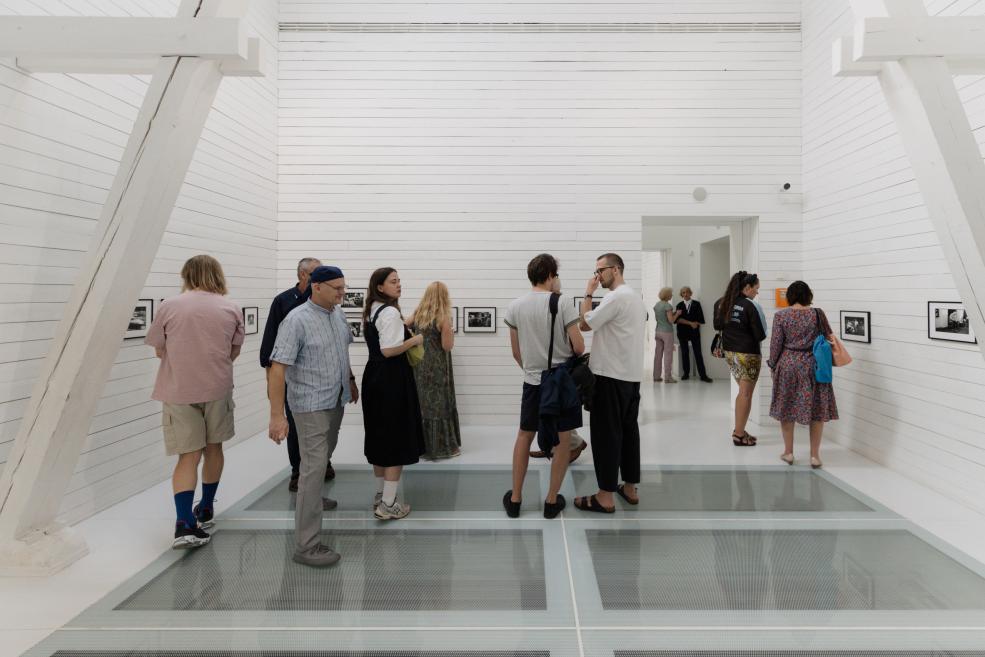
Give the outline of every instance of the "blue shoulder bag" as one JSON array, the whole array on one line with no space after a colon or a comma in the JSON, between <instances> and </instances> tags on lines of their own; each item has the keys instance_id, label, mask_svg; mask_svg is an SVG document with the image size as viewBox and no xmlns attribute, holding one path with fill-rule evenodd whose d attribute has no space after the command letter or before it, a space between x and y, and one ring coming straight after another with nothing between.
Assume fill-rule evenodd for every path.
<instances>
[{"instance_id":1,"label":"blue shoulder bag","mask_svg":"<svg viewBox=\"0 0 985 657\"><path fill-rule=\"evenodd\" d=\"M818 335L815 339L813 344L812 351L814 359L815 380L820 383L832 383L833 379L833 357L831 345L825 336L822 328L818 311L815 308L815 315L817 323Z\"/></svg>"}]
</instances>

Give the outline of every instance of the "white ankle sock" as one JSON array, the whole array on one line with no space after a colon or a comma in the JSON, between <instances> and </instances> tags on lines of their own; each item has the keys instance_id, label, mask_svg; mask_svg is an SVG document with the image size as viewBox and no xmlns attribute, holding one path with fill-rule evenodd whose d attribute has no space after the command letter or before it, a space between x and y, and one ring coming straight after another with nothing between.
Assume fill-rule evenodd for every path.
<instances>
[{"instance_id":1,"label":"white ankle sock","mask_svg":"<svg viewBox=\"0 0 985 657\"><path fill-rule=\"evenodd\" d=\"M384 490L384 477L375 477L376 481L376 492L381 494Z\"/></svg>"},{"instance_id":2,"label":"white ankle sock","mask_svg":"<svg viewBox=\"0 0 985 657\"><path fill-rule=\"evenodd\" d=\"M389 506L393 504L395 500L399 483L399 481L385 481L383 487L383 503Z\"/></svg>"}]
</instances>

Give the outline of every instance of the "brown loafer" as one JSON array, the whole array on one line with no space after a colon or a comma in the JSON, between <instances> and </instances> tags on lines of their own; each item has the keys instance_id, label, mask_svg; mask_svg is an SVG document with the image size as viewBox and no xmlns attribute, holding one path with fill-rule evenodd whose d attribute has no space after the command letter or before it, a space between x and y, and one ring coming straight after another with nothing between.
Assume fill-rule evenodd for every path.
<instances>
[{"instance_id":1,"label":"brown loafer","mask_svg":"<svg viewBox=\"0 0 985 657\"><path fill-rule=\"evenodd\" d=\"M531 458L546 458L549 456L545 451L538 450L528 452Z\"/></svg>"}]
</instances>

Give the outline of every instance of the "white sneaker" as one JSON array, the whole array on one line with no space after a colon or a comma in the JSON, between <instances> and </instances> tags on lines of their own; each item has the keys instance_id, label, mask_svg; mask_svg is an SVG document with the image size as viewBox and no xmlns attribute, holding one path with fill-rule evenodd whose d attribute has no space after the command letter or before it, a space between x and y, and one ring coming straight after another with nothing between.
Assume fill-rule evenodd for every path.
<instances>
[{"instance_id":1,"label":"white sneaker","mask_svg":"<svg viewBox=\"0 0 985 657\"><path fill-rule=\"evenodd\" d=\"M373 513L376 519L383 520L391 520L405 518L410 512L410 505L405 503L401 503L395 500L391 506L381 501Z\"/></svg>"}]
</instances>

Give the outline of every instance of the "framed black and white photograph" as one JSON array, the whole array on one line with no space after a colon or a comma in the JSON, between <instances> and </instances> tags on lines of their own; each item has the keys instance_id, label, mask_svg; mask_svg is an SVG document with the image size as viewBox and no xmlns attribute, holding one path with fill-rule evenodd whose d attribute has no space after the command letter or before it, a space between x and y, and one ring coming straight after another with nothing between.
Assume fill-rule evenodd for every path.
<instances>
[{"instance_id":1,"label":"framed black and white photograph","mask_svg":"<svg viewBox=\"0 0 985 657\"><path fill-rule=\"evenodd\" d=\"M135 306L128 324L127 330L125 334L125 339L129 339L146 337L149 328L153 320L154 301L151 299L139 299Z\"/></svg>"},{"instance_id":2,"label":"framed black and white photograph","mask_svg":"<svg viewBox=\"0 0 985 657\"><path fill-rule=\"evenodd\" d=\"M928 301L928 337L931 339L976 344L977 340L972 329L963 303L956 302Z\"/></svg>"},{"instance_id":3,"label":"framed black and white photograph","mask_svg":"<svg viewBox=\"0 0 985 657\"><path fill-rule=\"evenodd\" d=\"M840 316L840 337L843 341L847 341L867 343L871 343L871 336L870 313L867 311L841 311Z\"/></svg>"},{"instance_id":4,"label":"framed black and white photograph","mask_svg":"<svg viewBox=\"0 0 985 657\"><path fill-rule=\"evenodd\" d=\"M455 334L459 333L459 307L452 307L452 327Z\"/></svg>"},{"instance_id":5,"label":"framed black and white photograph","mask_svg":"<svg viewBox=\"0 0 985 657\"><path fill-rule=\"evenodd\" d=\"M463 332L470 333L495 333L497 329L496 322L496 307L465 307L463 315L464 325Z\"/></svg>"},{"instance_id":6,"label":"framed black and white photograph","mask_svg":"<svg viewBox=\"0 0 985 657\"><path fill-rule=\"evenodd\" d=\"M253 335L258 333L259 329L259 307L243 307L243 317L246 335Z\"/></svg>"},{"instance_id":7,"label":"framed black and white photograph","mask_svg":"<svg viewBox=\"0 0 985 657\"><path fill-rule=\"evenodd\" d=\"M601 299L593 296L592 305L592 310L595 310L601 304ZM574 297L574 304L576 308L580 309L584 297Z\"/></svg>"},{"instance_id":8,"label":"framed black and white photograph","mask_svg":"<svg viewBox=\"0 0 985 657\"><path fill-rule=\"evenodd\" d=\"M367 290L363 289L358 289L354 290L346 290L343 297L342 306L343 309L357 309L362 310L365 303Z\"/></svg>"},{"instance_id":9,"label":"framed black and white photograph","mask_svg":"<svg viewBox=\"0 0 985 657\"><path fill-rule=\"evenodd\" d=\"M365 342L365 337L363 331L362 313L360 312L356 313L350 312L345 315L348 326L355 342Z\"/></svg>"}]
</instances>

